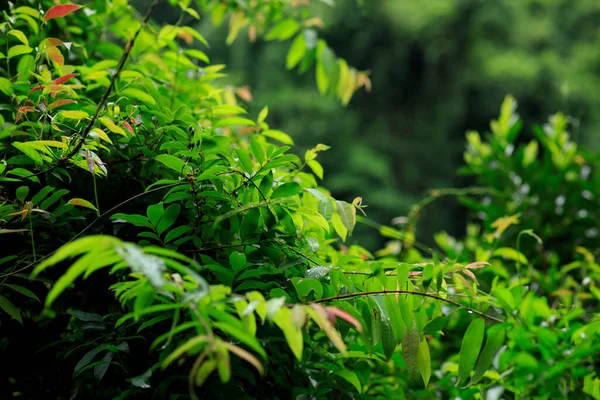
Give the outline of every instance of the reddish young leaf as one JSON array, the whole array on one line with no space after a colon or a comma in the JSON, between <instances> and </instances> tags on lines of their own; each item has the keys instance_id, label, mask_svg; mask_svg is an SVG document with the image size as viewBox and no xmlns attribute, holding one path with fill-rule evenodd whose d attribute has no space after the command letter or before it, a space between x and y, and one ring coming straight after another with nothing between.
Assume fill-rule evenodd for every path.
<instances>
[{"instance_id":1,"label":"reddish young leaf","mask_svg":"<svg viewBox=\"0 0 600 400\"><path fill-rule=\"evenodd\" d=\"M48 56L60 66L64 66L64 58L62 54L58 48L54 47L48 47L45 51Z\"/></svg>"},{"instance_id":2,"label":"reddish young leaf","mask_svg":"<svg viewBox=\"0 0 600 400\"><path fill-rule=\"evenodd\" d=\"M84 6L72 4L64 4L62 5L57 5L50 8L46 13L44 17L44 22L55 18L60 18L65 16L72 12L78 10Z\"/></svg>"},{"instance_id":3,"label":"reddish young leaf","mask_svg":"<svg viewBox=\"0 0 600 400\"><path fill-rule=\"evenodd\" d=\"M36 86L29 91L29 95L30 94L37 91L43 90L44 86L40 85L38 85Z\"/></svg>"},{"instance_id":4,"label":"reddish young leaf","mask_svg":"<svg viewBox=\"0 0 600 400\"><path fill-rule=\"evenodd\" d=\"M123 121L122 123L130 133L135 135L135 133L133 129L130 124L126 121Z\"/></svg>"},{"instance_id":5,"label":"reddish young leaf","mask_svg":"<svg viewBox=\"0 0 600 400\"><path fill-rule=\"evenodd\" d=\"M69 99L61 99L56 101L55 101L47 106L48 111L49 110L69 104L76 103L76 101Z\"/></svg>"},{"instance_id":6,"label":"reddish young leaf","mask_svg":"<svg viewBox=\"0 0 600 400\"><path fill-rule=\"evenodd\" d=\"M338 317L355 326L358 332L362 332L362 326L358 320L348 313L335 307L328 307L327 309L329 313L334 315Z\"/></svg>"},{"instance_id":7,"label":"reddish young leaf","mask_svg":"<svg viewBox=\"0 0 600 400\"><path fill-rule=\"evenodd\" d=\"M72 74L68 74L55 79L53 82L55 84L61 84L78 75L77 73L70 73Z\"/></svg>"},{"instance_id":8,"label":"reddish young leaf","mask_svg":"<svg viewBox=\"0 0 600 400\"><path fill-rule=\"evenodd\" d=\"M492 265L488 262L484 261L478 261L469 264L465 266L465 268L470 269L485 268L483 267L488 266Z\"/></svg>"},{"instance_id":9,"label":"reddish young leaf","mask_svg":"<svg viewBox=\"0 0 600 400\"><path fill-rule=\"evenodd\" d=\"M55 47L63 44L63 41L59 39L55 38L45 38L40 44L40 51L44 51L47 48L51 47Z\"/></svg>"}]
</instances>

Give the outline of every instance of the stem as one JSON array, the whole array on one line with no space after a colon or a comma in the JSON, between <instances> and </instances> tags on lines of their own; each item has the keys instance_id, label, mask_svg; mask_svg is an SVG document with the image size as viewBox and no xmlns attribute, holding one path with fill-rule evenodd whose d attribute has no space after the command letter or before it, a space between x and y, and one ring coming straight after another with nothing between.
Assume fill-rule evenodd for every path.
<instances>
[{"instance_id":1,"label":"stem","mask_svg":"<svg viewBox=\"0 0 600 400\"><path fill-rule=\"evenodd\" d=\"M503 323L504 321L459 303L449 299L442 298L436 295L428 293L404 290L380 290L382 291L377 291L354 293L348 294L325 298L305 303L305 304L316 303L322 303L340 300L345 300L357 297L376 295L397 294L403 294L421 296L443 301L461 308L463 308L470 312L478 315L482 317L496 322Z\"/></svg>"},{"instance_id":2,"label":"stem","mask_svg":"<svg viewBox=\"0 0 600 400\"><path fill-rule=\"evenodd\" d=\"M94 173L92 173L93 177L93 181L94 191L96 206L96 211L97 217L100 217L100 210L98 196L96 181L96 177Z\"/></svg>"},{"instance_id":3,"label":"stem","mask_svg":"<svg viewBox=\"0 0 600 400\"><path fill-rule=\"evenodd\" d=\"M139 28L134 35L125 46L125 50L121 58L116 71L112 78L95 111L88 124L82 133L81 137L71 151L64 156L60 161L64 163L74 156L81 148L99 116L100 113L106 104L110 95L121 72L130 54L138 35L145 26L155 8L158 4L159 0L154 0L150 6Z\"/></svg>"},{"instance_id":4,"label":"stem","mask_svg":"<svg viewBox=\"0 0 600 400\"><path fill-rule=\"evenodd\" d=\"M30 236L32 244L32 251L34 260L34 264L37 260L36 257L36 253L35 246L33 230L32 223L32 214L30 211L29 216L29 220Z\"/></svg>"}]
</instances>

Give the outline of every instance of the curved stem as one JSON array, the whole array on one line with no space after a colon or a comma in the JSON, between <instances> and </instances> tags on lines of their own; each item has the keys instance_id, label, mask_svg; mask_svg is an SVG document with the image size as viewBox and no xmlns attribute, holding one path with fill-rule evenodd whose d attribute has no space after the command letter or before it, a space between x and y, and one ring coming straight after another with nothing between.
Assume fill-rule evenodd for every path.
<instances>
[{"instance_id":1,"label":"curved stem","mask_svg":"<svg viewBox=\"0 0 600 400\"><path fill-rule=\"evenodd\" d=\"M353 293L325 298L305 303L305 304L316 303L322 303L339 300L345 300L357 297L392 294L403 294L421 296L443 301L461 308L463 308L470 312L490 320L501 323L506 322L502 320L479 311L449 299L443 298L433 294L421 292L404 290L384 290L380 291Z\"/></svg>"}]
</instances>

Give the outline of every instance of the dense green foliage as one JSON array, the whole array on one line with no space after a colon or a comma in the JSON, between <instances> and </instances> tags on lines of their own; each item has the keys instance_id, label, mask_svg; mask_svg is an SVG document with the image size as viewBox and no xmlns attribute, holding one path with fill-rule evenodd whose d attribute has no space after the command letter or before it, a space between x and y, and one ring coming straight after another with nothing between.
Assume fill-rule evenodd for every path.
<instances>
[{"instance_id":1,"label":"dense green foliage","mask_svg":"<svg viewBox=\"0 0 600 400\"><path fill-rule=\"evenodd\" d=\"M204 36L182 22L203 17L217 24L228 17L230 43L246 27L251 38L289 42L289 49L280 55L290 67L312 74L319 92L346 104L358 88L371 85L366 74L347 66L318 35L306 1L227 2L200 0L196 3L170 1L181 17L172 25L158 26L149 19L156 1L142 18L124 1L94 0L82 7L44 2L40 11L25 1L11 8L0 25L1 108L0 162L0 308L2 360L11 360L0 387L2 398L271 398L275 399L368 398L600 398L599 353L600 346L598 236L598 156L581 149L570 139L568 118L557 113L542 127L533 129L535 140L525 139L513 97L506 98L489 134L467 133L464 174L470 174L479 186L431 191L394 229L367 218L361 196L350 202L336 200L318 183L323 177L322 154L337 151L321 143L295 156L292 137L272 125L268 107L261 105L254 116L238 103L251 97L246 87L224 84L224 66L211 64ZM435 235L436 250L415 241L419 220L437 199L455 196L471 211L464 240L442 232ZM380 251L346 244L358 222L389 242ZM354 196L370 194L358 185ZM363 163L378 162L376 154Z\"/></svg>"},{"instance_id":2,"label":"dense green foliage","mask_svg":"<svg viewBox=\"0 0 600 400\"><path fill-rule=\"evenodd\" d=\"M570 116L573 140L596 150L600 149L598 110L600 106L600 82L598 78L600 38L597 33L600 4L597 0L557 1L521 0L484 1L476 0L338 0L334 9L323 7L320 11L324 23L323 36L334 51L355 67L369 70L373 86L372 93L358 92L346 109L317 95L312 77L287 72L281 53L287 51L287 44L237 41L230 47L217 45L225 30L215 30L206 20L200 29L213 44L211 58L226 63L233 77L251 87L256 102L249 107L257 113L261 104L269 104L271 118L295 140L299 148L310 148L316 142L324 142L337 150L323 155L322 162L326 172L324 182L334 196L347 200L353 197L357 187L368 193L376 191L378 195L365 199L371 207L370 214L379 221L387 221L406 214L413 203L418 202L427 189L471 185L470 179L456 176L455 171L461 164L465 129L486 129L507 92L519 99L520 111L527 126L522 136L532 138L531 124L543 122L548 115L561 111ZM463 235L465 212L458 203L449 198L434 205L420 222L419 238L430 245L433 233L441 228ZM371 246L382 243L359 226L355 236L358 243Z\"/></svg>"}]
</instances>

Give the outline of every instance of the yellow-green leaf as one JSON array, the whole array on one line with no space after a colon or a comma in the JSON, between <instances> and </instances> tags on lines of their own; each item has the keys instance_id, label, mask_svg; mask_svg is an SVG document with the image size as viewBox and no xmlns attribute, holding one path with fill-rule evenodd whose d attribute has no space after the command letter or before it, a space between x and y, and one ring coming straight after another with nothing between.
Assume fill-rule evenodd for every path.
<instances>
[{"instance_id":1,"label":"yellow-green leaf","mask_svg":"<svg viewBox=\"0 0 600 400\"><path fill-rule=\"evenodd\" d=\"M110 118L106 117L102 117L98 119L102 124L112 132L115 133L119 134L123 136L127 136L126 132L121 128L116 125Z\"/></svg>"},{"instance_id":2,"label":"yellow-green leaf","mask_svg":"<svg viewBox=\"0 0 600 400\"><path fill-rule=\"evenodd\" d=\"M21 55L30 53L33 49L30 47L26 45L17 45L12 47L8 50L7 57L10 58Z\"/></svg>"},{"instance_id":3,"label":"yellow-green leaf","mask_svg":"<svg viewBox=\"0 0 600 400\"><path fill-rule=\"evenodd\" d=\"M128 88L123 90L119 93L123 96L128 97L130 97L140 101L144 103L148 103L156 106L156 102L154 98L149 94L139 89L133 88Z\"/></svg>"},{"instance_id":4,"label":"yellow-green leaf","mask_svg":"<svg viewBox=\"0 0 600 400\"><path fill-rule=\"evenodd\" d=\"M68 111L63 111L59 114L61 115L65 118L78 120L89 117L89 114L84 111L70 110Z\"/></svg>"},{"instance_id":5,"label":"yellow-green leaf","mask_svg":"<svg viewBox=\"0 0 600 400\"><path fill-rule=\"evenodd\" d=\"M417 359L417 366L424 383L425 387L427 387L431 374L431 361L429 348L426 339L423 339L419 345Z\"/></svg>"},{"instance_id":6,"label":"yellow-green leaf","mask_svg":"<svg viewBox=\"0 0 600 400\"><path fill-rule=\"evenodd\" d=\"M93 204L86 200L79 198L74 198L70 200L69 199L68 204L88 208L93 210L98 211L96 207Z\"/></svg>"},{"instance_id":7,"label":"yellow-green leaf","mask_svg":"<svg viewBox=\"0 0 600 400\"><path fill-rule=\"evenodd\" d=\"M471 322L466 332L461 345L459 356L459 362L457 386L459 386L466 381L474 367L482 345L485 327L485 322L481 317Z\"/></svg>"},{"instance_id":8,"label":"yellow-green leaf","mask_svg":"<svg viewBox=\"0 0 600 400\"><path fill-rule=\"evenodd\" d=\"M28 39L22 31L16 30L13 29L13 30L8 31L8 34L14 36L26 46L28 47L29 45Z\"/></svg>"},{"instance_id":9,"label":"yellow-green leaf","mask_svg":"<svg viewBox=\"0 0 600 400\"><path fill-rule=\"evenodd\" d=\"M113 143L106 133L101 129L99 128L93 128L91 132L96 134L99 138L111 144L113 144Z\"/></svg>"}]
</instances>

